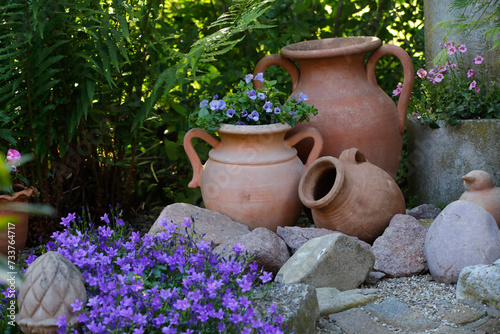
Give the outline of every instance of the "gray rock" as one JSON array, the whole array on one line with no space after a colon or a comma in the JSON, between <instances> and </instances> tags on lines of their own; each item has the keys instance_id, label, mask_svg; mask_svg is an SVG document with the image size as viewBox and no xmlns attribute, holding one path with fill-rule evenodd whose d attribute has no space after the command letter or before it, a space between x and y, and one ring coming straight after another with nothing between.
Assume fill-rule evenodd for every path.
<instances>
[{"instance_id":1,"label":"gray rock","mask_svg":"<svg viewBox=\"0 0 500 334\"><path fill-rule=\"evenodd\" d=\"M282 285L270 290L268 294L263 298L257 299L253 301L256 313L266 313L271 304L274 304L276 313L283 316L283 327L298 334L300 333L307 334L314 334L316 329L316 322L320 316L319 311L318 300L316 294L316 289L310 286L303 284L292 284L290 285Z\"/></svg>"},{"instance_id":2,"label":"gray rock","mask_svg":"<svg viewBox=\"0 0 500 334\"><path fill-rule=\"evenodd\" d=\"M389 225L381 236L375 240L371 249L375 256L375 260L374 270L383 272L392 277L400 277L409 276L421 273L426 270L426 261L424 251L424 244L427 228L420 224L418 220L412 216L397 214L391 220Z\"/></svg>"},{"instance_id":3,"label":"gray rock","mask_svg":"<svg viewBox=\"0 0 500 334\"><path fill-rule=\"evenodd\" d=\"M342 329L342 333L353 334L388 334L388 328L377 322L365 311L359 308L354 308L346 311L330 315L329 319Z\"/></svg>"},{"instance_id":4,"label":"gray rock","mask_svg":"<svg viewBox=\"0 0 500 334\"><path fill-rule=\"evenodd\" d=\"M214 243L214 247L219 245L228 240L234 237L241 236L250 233L249 228L245 225L235 221L223 214L189 204L185 203L176 203L165 207L147 234L153 234L166 229L159 223L163 218L170 222L171 221L184 231L185 227L181 226L184 218L193 217L198 217L194 224L195 228L195 232L199 235L204 235L203 240Z\"/></svg>"},{"instance_id":5,"label":"gray rock","mask_svg":"<svg viewBox=\"0 0 500 334\"><path fill-rule=\"evenodd\" d=\"M370 304L363 308L381 321L385 323L405 330L422 332L429 329L433 329L438 327L440 323L427 318L424 318L417 312L412 311L406 304L393 297L388 297L383 302Z\"/></svg>"},{"instance_id":6,"label":"gray rock","mask_svg":"<svg viewBox=\"0 0 500 334\"><path fill-rule=\"evenodd\" d=\"M367 277L365 281L366 284L370 284L373 285L380 281L381 279L386 277L387 276L385 273L376 271L371 271Z\"/></svg>"},{"instance_id":7,"label":"gray rock","mask_svg":"<svg viewBox=\"0 0 500 334\"><path fill-rule=\"evenodd\" d=\"M424 250L430 273L436 281L443 283L456 283L459 275L463 268L474 265L483 264L490 264L500 258L500 231L493 216L487 211L472 203L459 200L449 204L434 221L427 233L424 246Z\"/></svg>"},{"instance_id":8,"label":"gray rock","mask_svg":"<svg viewBox=\"0 0 500 334\"><path fill-rule=\"evenodd\" d=\"M335 288L317 288L316 291L319 305L320 315L322 316L347 310L348 309L362 306L379 298L378 291L377 289L358 289L343 291L342 292Z\"/></svg>"},{"instance_id":9,"label":"gray rock","mask_svg":"<svg viewBox=\"0 0 500 334\"><path fill-rule=\"evenodd\" d=\"M485 302L490 305L500 308L500 260L496 260L493 264L487 265L478 265L466 267L460 273L457 284L456 295L457 299L469 299L481 302Z\"/></svg>"},{"instance_id":10,"label":"gray rock","mask_svg":"<svg viewBox=\"0 0 500 334\"><path fill-rule=\"evenodd\" d=\"M410 210L406 210L406 214L412 216L417 219L434 219L440 214L442 210L437 206L434 204L422 204Z\"/></svg>"},{"instance_id":11,"label":"gray rock","mask_svg":"<svg viewBox=\"0 0 500 334\"><path fill-rule=\"evenodd\" d=\"M290 248L292 255L304 244L308 241L315 238L331 234L340 233L340 232L327 229L320 228L310 227L305 228L296 226L288 226L284 227L278 227L277 233L285 242ZM366 248L370 249L371 245L353 236L349 236Z\"/></svg>"},{"instance_id":12,"label":"gray rock","mask_svg":"<svg viewBox=\"0 0 500 334\"><path fill-rule=\"evenodd\" d=\"M476 321L486 316L487 314L485 310L480 310L464 305L444 304L446 305L441 305L437 314L440 317L447 322L462 326Z\"/></svg>"},{"instance_id":13,"label":"gray rock","mask_svg":"<svg viewBox=\"0 0 500 334\"><path fill-rule=\"evenodd\" d=\"M342 291L357 288L366 278L373 267L375 260L373 253L349 237L341 233L336 233L313 239L304 244L284 265L279 271L277 275L276 280L285 284L301 283L311 285L317 288L326 287L334 287Z\"/></svg>"},{"instance_id":14,"label":"gray rock","mask_svg":"<svg viewBox=\"0 0 500 334\"><path fill-rule=\"evenodd\" d=\"M260 227L262 228L256 228L250 233L237 237L231 239L214 248L214 252L220 254L224 257L234 256L233 247L239 242L240 244L245 246L244 251L254 255L254 261L266 271L276 274L290 257L290 253L286 244L278 235L266 228Z\"/></svg>"}]
</instances>

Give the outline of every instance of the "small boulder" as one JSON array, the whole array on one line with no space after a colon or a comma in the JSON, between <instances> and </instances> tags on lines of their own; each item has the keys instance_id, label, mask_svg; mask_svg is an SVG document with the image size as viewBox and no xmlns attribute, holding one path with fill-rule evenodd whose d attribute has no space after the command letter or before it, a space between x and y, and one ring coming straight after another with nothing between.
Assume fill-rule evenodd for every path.
<instances>
[{"instance_id":1,"label":"small boulder","mask_svg":"<svg viewBox=\"0 0 500 334\"><path fill-rule=\"evenodd\" d=\"M424 250L430 272L434 279L441 283L456 283L459 275L463 268L474 265L483 264L490 264L500 258L500 231L493 216L488 212L480 207L468 201L459 200L449 204L433 222L426 235Z\"/></svg>"},{"instance_id":2,"label":"small boulder","mask_svg":"<svg viewBox=\"0 0 500 334\"><path fill-rule=\"evenodd\" d=\"M250 233L249 227L233 220L227 216L220 213L185 203L175 203L165 207L147 234L152 234L166 230L160 223L164 219L171 221L184 231L185 227L181 226L184 218L192 217L197 219L194 224L195 232L200 236L204 235L203 240L209 242L213 242L215 247L232 238Z\"/></svg>"},{"instance_id":3,"label":"small boulder","mask_svg":"<svg viewBox=\"0 0 500 334\"><path fill-rule=\"evenodd\" d=\"M335 287L341 291L353 289L357 288L366 278L373 267L376 258L370 250L362 246L351 238L341 233L336 233L313 239L303 245L284 265L277 274L276 280L285 284L292 284L299 283L311 285L317 288L326 287Z\"/></svg>"},{"instance_id":4,"label":"small boulder","mask_svg":"<svg viewBox=\"0 0 500 334\"><path fill-rule=\"evenodd\" d=\"M409 215L396 214L392 219L388 227L384 232L383 235L376 239L371 249L375 256L375 262L374 269L393 277L403 277L423 273L426 269L426 261L424 251L424 243L427 230L418 220Z\"/></svg>"},{"instance_id":5,"label":"small boulder","mask_svg":"<svg viewBox=\"0 0 500 334\"><path fill-rule=\"evenodd\" d=\"M265 298L257 299L252 302L255 309L256 313L269 313L268 309L272 303L275 307L275 314L283 316L282 328L286 329L290 332L308 334L314 334L316 330L316 322L320 316L317 296L316 291L313 287L303 284L289 284L278 286L270 290Z\"/></svg>"},{"instance_id":6,"label":"small boulder","mask_svg":"<svg viewBox=\"0 0 500 334\"><path fill-rule=\"evenodd\" d=\"M347 310L348 309L365 305L370 302L374 301L380 297L378 289L357 289L342 291L342 292L335 288L316 288L320 312L320 315L323 316Z\"/></svg>"},{"instance_id":7,"label":"small boulder","mask_svg":"<svg viewBox=\"0 0 500 334\"><path fill-rule=\"evenodd\" d=\"M486 303L500 309L500 260L496 260L493 264L487 265L478 265L466 267L461 271L457 282L456 295L457 299L469 299Z\"/></svg>"},{"instance_id":8,"label":"small boulder","mask_svg":"<svg viewBox=\"0 0 500 334\"><path fill-rule=\"evenodd\" d=\"M232 250L234 245L239 243L245 246L243 250L254 255L254 261L266 271L276 274L290 257L290 253L286 244L278 235L266 228L260 227L262 228L256 228L251 232L240 237L236 237L229 240L216 247L213 251L227 258L235 253Z\"/></svg>"},{"instance_id":9,"label":"small boulder","mask_svg":"<svg viewBox=\"0 0 500 334\"><path fill-rule=\"evenodd\" d=\"M406 211L406 214L412 216L417 219L434 219L440 214L442 210L437 206L434 204L423 204L411 209Z\"/></svg>"},{"instance_id":10,"label":"small boulder","mask_svg":"<svg viewBox=\"0 0 500 334\"><path fill-rule=\"evenodd\" d=\"M284 227L278 227L277 233L285 242L291 250L292 255L304 244L308 241L312 239L326 235L337 233L341 233L340 232L322 228L290 226ZM353 236L349 236L366 248L370 249L371 245L366 242L359 239Z\"/></svg>"}]
</instances>

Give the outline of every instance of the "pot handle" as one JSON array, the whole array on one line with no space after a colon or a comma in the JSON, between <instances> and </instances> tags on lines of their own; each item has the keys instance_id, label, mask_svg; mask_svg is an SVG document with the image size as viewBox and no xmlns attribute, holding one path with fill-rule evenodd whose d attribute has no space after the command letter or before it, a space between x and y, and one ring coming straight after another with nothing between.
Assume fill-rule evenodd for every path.
<instances>
[{"instance_id":1,"label":"pot handle","mask_svg":"<svg viewBox=\"0 0 500 334\"><path fill-rule=\"evenodd\" d=\"M299 79L300 72L297 66L293 61L278 54L272 54L266 56L259 61L256 66L254 72L254 77L259 73L264 73L267 68L272 65L278 65L283 67L290 75L292 79L292 91L294 91ZM254 79L254 85L255 89L262 89L263 85L260 81Z\"/></svg>"},{"instance_id":2,"label":"pot handle","mask_svg":"<svg viewBox=\"0 0 500 334\"><path fill-rule=\"evenodd\" d=\"M286 143L292 147L302 140L306 138L312 138L314 142L312 149L307 158L305 165L306 169L310 164L320 157L321 152L323 148L323 139L321 134L316 128L312 127L306 127L301 129L285 140Z\"/></svg>"},{"instance_id":3,"label":"pot handle","mask_svg":"<svg viewBox=\"0 0 500 334\"><path fill-rule=\"evenodd\" d=\"M197 153L194 148L192 142L193 138L198 138L203 140L209 144L216 149L220 146L220 142L206 131L198 128L194 128L189 130L184 137L183 142L184 149L189 159L192 166L193 172L193 177L191 181L187 186L191 188L195 188L200 186L201 173L203 169L201 162Z\"/></svg>"},{"instance_id":4,"label":"pot handle","mask_svg":"<svg viewBox=\"0 0 500 334\"><path fill-rule=\"evenodd\" d=\"M377 83L375 75L375 69L377 61L383 56L388 54L396 56L402 63L404 72L403 87L401 94L399 98L397 108L400 134L403 134L405 129L406 115L413 86L414 78L414 68L410 57L406 51L400 47L393 45L383 45L374 51L369 57L366 64L366 69L368 77L368 81L373 85L377 87Z\"/></svg>"},{"instance_id":5,"label":"pot handle","mask_svg":"<svg viewBox=\"0 0 500 334\"><path fill-rule=\"evenodd\" d=\"M360 164L358 163L368 162L368 161L364 155L359 149L355 148L351 148L343 151L342 152L339 157L339 160L343 162L354 164Z\"/></svg>"}]
</instances>

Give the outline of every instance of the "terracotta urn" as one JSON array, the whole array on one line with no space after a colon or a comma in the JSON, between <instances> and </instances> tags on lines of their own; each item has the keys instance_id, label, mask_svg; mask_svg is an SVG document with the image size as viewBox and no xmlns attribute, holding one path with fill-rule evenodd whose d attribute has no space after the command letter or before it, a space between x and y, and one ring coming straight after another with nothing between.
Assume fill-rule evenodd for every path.
<instances>
[{"instance_id":1,"label":"terracotta urn","mask_svg":"<svg viewBox=\"0 0 500 334\"><path fill-rule=\"evenodd\" d=\"M463 176L465 191L459 199L460 200L465 200L473 203L481 207L492 214L500 229L500 187L495 187L491 176L487 172L480 170L474 170Z\"/></svg>"},{"instance_id":2,"label":"terracotta urn","mask_svg":"<svg viewBox=\"0 0 500 334\"><path fill-rule=\"evenodd\" d=\"M266 68L272 65L280 65L288 71L293 80L292 95L297 96L301 92L305 93L310 99L306 102L318 108L318 114L311 117L310 125L318 129L322 135L325 143L322 155L327 156L339 157L341 152L352 147L357 147L364 153L369 161L383 169L395 179L398 169L401 155L406 114L414 79L413 65L410 57L402 48L392 45L381 45L381 39L374 37L343 37L301 42L283 47L279 55L269 55L260 60L256 66L254 74L265 72ZM394 55L402 62L404 71L403 89L397 107L392 100L377 84L375 70L378 60L385 55ZM299 157L303 158L303 152L308 152L311 144L305 141L297 146ZM256 88L261 88L261 82L255 82ZM366 54L373 50L366 62ZM396 87L398 83L394 82L393 86ZM302 124L295 128L300 129Z\"/></svg>"},{"instance_id":3,"label":"terracotta urn","mask_svg":"<svg viewBox=\"0 0 500 334\"><path fill-rule=\"evenodd\" d=\"M0 230L0 253L1 253L9 257L13 256L17 258L18 253L24 248L27 240L28 228L28 213L16 211L15 206L17 204L28 203L29 198L31 197L35 189L31 187L17 192L12 195L8 194L0 195L0 216L5 217L9 217L6 228Z\"/></svg>"},{"instance_id":4,"label":"terracotta urn","mask_svg":"<svg viewBox=\"0 0 500 334\"><path fill-rule=\"evenodd\" d=\"M316 129L310 127L302 129L285 140L285 135L292 128L287 124L278 123L266 125L233 125L223 124L217 131L220 137L220 141L204 130L195 128L187 132L184 141L184 148L193 167L193 180L188 184L190 188L200 187L204 203L206 208L226 215L236 221L246 224L251 228L264 227L276 232L278 226L295 225L303 207L298 196L298 185L305 168L319 156L323 145L322 137ZM193 138L199 138L210 144L213 148L206 163L202 165L192 143ZM312 138L314 145L304 165L297 156L297 151L293 146L305 138Z\"/></svg>"},{"instance_id":5,"label":"terracotta urn","mask_svg":"<svg viewBox=\"0 0 500 334\"><path fill-rule=\"evenodd\" d=\"M314 222L317 228L324 228L341 232L348 235L356 237L366 242L371 243L384 232L395 214L404 214L406 210L405 200L401 191L396 183L388 173L368 161L360 150L352 148L341 153L339 159L332 157L321 157L311 164L301 178L299 185L299 196L303 204L311 209Z\"/></svg>"},{"instance_id":6,"label":"terracotta urn","mask_svg":"<svg viewBox=\"0 0 500 334\"><path fill-rule=\"evenodd\" d=\"M66 316L66 322L70 328L78 324L77 317L85 307L87 300L87 295L83 278L80 272L72 262L64 256L58 253L50 251L40 256L28 267L17 299L19 312L16 317L16 321L24 333L33 333L54 334L58 333L58 328L55 324L60 316ZM70 304L75 304L77 300L81 305L81 309L74 311L74 307Z\"/></svg>"}]
</instances>

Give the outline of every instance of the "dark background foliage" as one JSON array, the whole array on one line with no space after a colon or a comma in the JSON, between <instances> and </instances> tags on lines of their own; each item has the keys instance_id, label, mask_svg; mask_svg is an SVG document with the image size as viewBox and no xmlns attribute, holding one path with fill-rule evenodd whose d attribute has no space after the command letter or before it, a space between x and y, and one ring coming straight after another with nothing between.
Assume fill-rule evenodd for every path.
<instances>
[{"instance_id":1,"label":"dark background foliage","mask_svg":"<svg viewBox=\"0 0 500 334\"><path fill-rule=\"evenodd\" d=\"M399 45L413 57L416 65L423 57L423 0L402 1L390 0L331 1L321 0L232 1L228 0L177 1L137 0L124 2L115 0L0 0L0 151L15 147L23 154L32 153L35 158L20 169L38 190L36 201L54 206L61 215L80 210L83 206L96 217L106 210L109 204L120 203L126 215L147 214L174 202L201 204L200 190L186 188L191 176L191 168L182 148L182 139L189 128L188 115L197 106L202 95L224 94L245 75L252 72L257 62L266 55L279 52L282 46L300 41L331 37L373 35L388 43ZM389 95L404 75L396 58L383 57L377 71L379 84ZM31 222L30 239L34 243L40 237L47 238L57 226L54 218L36 218ZM279 68L270 68L265 75L279 81L281 90L290 91L291 81L287 73ZM206 157L210 148L200 142L195 145L201 157ZM209 39L222 28L231 29L229 34ZM251 12L247 3L260 6ZM230 15L216 20L230 9ZM404 176L399 182L404 186Z\"/></svg>"}]
</instances>

